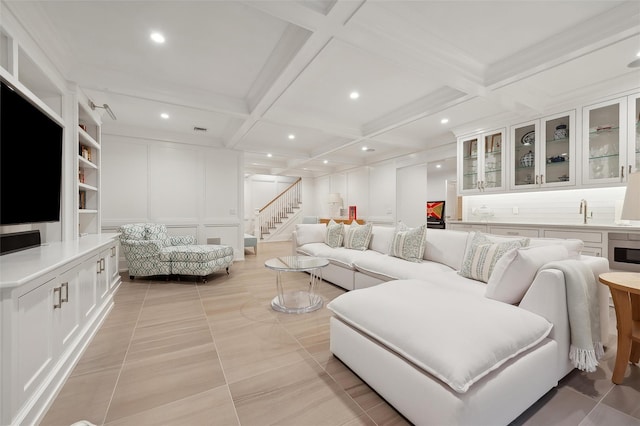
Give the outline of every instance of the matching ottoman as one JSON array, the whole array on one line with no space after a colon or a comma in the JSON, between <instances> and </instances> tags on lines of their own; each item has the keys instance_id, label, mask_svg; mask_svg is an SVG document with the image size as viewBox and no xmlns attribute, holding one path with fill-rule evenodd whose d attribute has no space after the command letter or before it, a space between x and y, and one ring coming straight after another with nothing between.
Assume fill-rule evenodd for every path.
<instances>
[{"instance_id":1,"label":"matching ottoman","mask_svg":"<svg viewBox=\"0 0 640 426\"><path fill-rule=\"evenodd\" d=\"M172 274L183 275L200 276L205 283L208 274L224 270L229 273L228 268L233 264L233 248L229 246L219 245L188 245L184 246L179 246L165 247L160 254L160 260L170 262Z\"/></svg>"}]
</instances>

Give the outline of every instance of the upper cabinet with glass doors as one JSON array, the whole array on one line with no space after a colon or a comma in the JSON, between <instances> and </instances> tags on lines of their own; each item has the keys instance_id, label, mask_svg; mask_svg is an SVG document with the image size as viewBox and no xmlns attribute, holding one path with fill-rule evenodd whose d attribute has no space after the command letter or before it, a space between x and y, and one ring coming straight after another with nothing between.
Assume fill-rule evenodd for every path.
<instances>
[{"instance_id":1,"label":"upper cabinet with glass doors","mask_svg":"<svg viewBox=\"0 0 640 426\"><path fill-rule=\"evenodd\" d=\"M505 131L503 129L494 131L458 138L458 171L459 193L463 194L499 191L505 189L505 159L503 147L505 140Z\"/></svg>"},{"instance_id":2,"label":"upper cabinet with glass doors","mask_svg":"<svg viewBox=\"0 0 640 426\"><path fill-rule=\"evenodd\" d=\"M510 161L510 189L533 189L541 187L558 187L575 185L575 110L565 113L557 114L511 127Z\"/></svg>"},{"instance_id":3,"label":"upper cabinet with glass doors","mask_svg":"<svg viewBox=\"0 0 640 426\"><path fill-rule=\"evenodd\" d=\"M583 184L617 183L626 182L629 173L640 169L640 144L638 134L638 113L640 106L639 100L640 94L635 94L585 107L583 111Z\"/></svg>"}]
</instances>

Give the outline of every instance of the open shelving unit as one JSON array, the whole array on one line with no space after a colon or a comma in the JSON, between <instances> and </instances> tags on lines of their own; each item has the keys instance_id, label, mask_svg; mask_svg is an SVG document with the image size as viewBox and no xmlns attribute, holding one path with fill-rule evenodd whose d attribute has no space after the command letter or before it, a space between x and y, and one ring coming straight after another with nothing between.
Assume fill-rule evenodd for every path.
<instances>
[{"instance_id":1,"label":"open shelving unit","mask_svg":"<svg viewBox=\"0 0 640 426\"><path fill-rule=\"evenodd\" d=\"M77 131L78 141L77 170L78 168L77 191L78 195L77 204L78 208L77 212L78 232L79 236L100 233L100 179L101 123L89 106L88 99L78 96L78 127Z\"/></svg>"}]
</instances>

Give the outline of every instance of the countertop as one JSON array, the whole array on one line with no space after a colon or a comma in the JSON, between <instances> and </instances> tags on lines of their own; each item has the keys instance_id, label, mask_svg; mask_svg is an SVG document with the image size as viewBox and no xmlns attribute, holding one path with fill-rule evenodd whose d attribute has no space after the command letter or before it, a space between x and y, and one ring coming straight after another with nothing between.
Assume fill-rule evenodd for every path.
<instances>
[{"instance_id":1,"label":"countertop","mask_svg":"<svg viewBox=\"0 0 640 426\"><path fill-rule=\"evenodd\" d=\"M446 224L483 225L492 226L490 225L509 227L520 227L543 228L557 228L575 230L613 231L622 232L640 232L640 226L591 223L584 224L562 223L531 223L509 222L485 221L450 221Z\"/></svg>"},{"instance_id":2,"label":"countertop","mask_svg":"<svg viewBox=\"0 0 640 426\"><path fill-rule=\"evenodd\" d=\"M0 256L0 289L8 289L20 286L65 265L70 263L112 242L120 234L114 233L88 235L75 240L59 242L46 243L40 246Z\"/></svg>"}]
</instances>

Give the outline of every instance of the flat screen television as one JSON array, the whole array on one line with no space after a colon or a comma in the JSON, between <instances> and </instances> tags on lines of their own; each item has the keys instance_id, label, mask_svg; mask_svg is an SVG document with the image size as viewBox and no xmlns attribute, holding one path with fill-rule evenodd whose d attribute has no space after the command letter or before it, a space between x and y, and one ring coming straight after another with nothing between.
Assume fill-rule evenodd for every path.
<instances>
[{"instance_id":1,"label":"flat screen television","mask_svg":"<svg viewBox=\"0 0 640 426\"><path fill-rule=\"evenodd\" d=\"M0 96L0 225L46 222L55 222L60 220L62 168L62 146L63 130L61 126L2 80Z\"/></svg>"}]
</instances>

